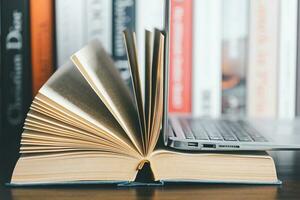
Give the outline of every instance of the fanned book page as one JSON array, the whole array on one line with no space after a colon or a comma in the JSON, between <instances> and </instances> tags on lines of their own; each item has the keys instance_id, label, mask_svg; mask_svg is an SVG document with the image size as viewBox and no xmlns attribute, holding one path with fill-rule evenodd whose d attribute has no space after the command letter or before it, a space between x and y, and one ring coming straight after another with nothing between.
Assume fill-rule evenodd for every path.
<instances>
[{"instance_id":1,"label":"fanned book page","mask_svg":"<svg viewBox=\"0 0 300 200\"><path fill-rule=\"evenodd\" d=\"M271 157L266 154L185 153L167 149L159 139L163 120L164 100L167 96L164 91L165 35L157 29L154 33L146 30L145 46L146 70L145 97L141 91L140 66L138 62L135 33L126 30L123 34L132 78L133 92L122 79L111 58L105 51L99 41L93 41L73 55L70 61L61 67L57 71L40 90L33 101L26 119L22 136L20 152L21 156L15 167L11 181L15 185L97 183L118 183L126 181L134 181L146 162L151 165L148 178L157 181L180 181L260 183L278 183L274 162Z\"/></svg>"}]
</instances>

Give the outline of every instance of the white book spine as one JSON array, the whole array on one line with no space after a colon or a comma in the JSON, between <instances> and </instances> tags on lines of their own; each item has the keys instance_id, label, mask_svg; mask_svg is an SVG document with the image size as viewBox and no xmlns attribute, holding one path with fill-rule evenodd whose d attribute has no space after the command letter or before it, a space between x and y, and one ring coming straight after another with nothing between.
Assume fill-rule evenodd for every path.
<instances>
[{"instance_id":1,"label":"white book spine","mask_svg":"<svg viewBox=\"0 0 300 200\"><path fill-rule=\"evenodd\" d=\"M81 48L94 38L100 40L105 49L111 54L112 30L111 24L112 10L112 2L109 0L56 0L56 14L57 58L57 62L59 67L69 60L70 56Z\"/></svg>"},{"instance_id":2,"label":"white book spine","mask_svg":"<svg viewBox=\"0 0 300 200\"><path fill-rule=\"evenodd\" d=\"M56 0L55 6L56 18L56 41L57 63L57 67L61 66L68 61L71 55L82 47L84 43L85 36L83 31L85 30L84 23L84 8L85 10L84 1L86 0Z\"/></svg>"},{"instance_id":3,"label":"white book spine","mask_svg":"<svg viewBox=\"0 0 300 200\"><path fill-rule=\"evenodd\" d=\"M278 59L278 44L279 18L279 1L277 0L272 1L264 0L250 0L250 29L249 40L250 38L249 47L248 67L247 102L247 112L249 117L254 118L277 118L277 93Z\"/></svg>"},{"instance_id":4,"label":"white book spine","mask_svg":"<svg viewBox=\"0 0 300 200\"><path fill-rule=\"evenodd\" d=\"M142 87L144 91L144 87L145 77L144 78L145 71L145 30L153 31L155 29L153 28L163 29L164 11L164 5L162 1L160 0L140 0L138 1L137 2L137 12L136 10L137 16L136 21L137 27L136 27L139 59L139 63L141 68L140 72L142 83Z\"/></svg>"},{"instance_id":5,"label":"white book spine","mask_svg":"<svg viewBox=\"0 0 300 200\"><path fill-rule=\"evenodd\" d=\"M287 1L281 1L280 8L280 43L279 72L278 77L279 81L278 90L278 117L281 119L293 119L295 116L296 90L296 73L297 51L297 14L298 0L289 0Z\"/></svg>"},{"instance_id":6,"label":"white book spine","mask_svg":"<svg viewBox=\"0 0 300 200\"><path fill-rule=\"evenodd\" d=\"M112 4L111 0L86 0L86 24L86 41L90 41L94 39L98 39L106 50L107 52L111 53L112 39L111 34L112 36L112 26L111 22L112 14Z\"/></svg>"},{"instance_id":7,"label":"white book spine","mask_svg":"<svg viewBox=\"0 0 300 200\"><path fill-rule=\"evenodd\" d=\"M194 116L205 116L218 117L221 112L221 36L222 25L221 20L221 0L194 0L194 18L193 51L193 89L192 111Z\"/></svg>"}]
</instances>

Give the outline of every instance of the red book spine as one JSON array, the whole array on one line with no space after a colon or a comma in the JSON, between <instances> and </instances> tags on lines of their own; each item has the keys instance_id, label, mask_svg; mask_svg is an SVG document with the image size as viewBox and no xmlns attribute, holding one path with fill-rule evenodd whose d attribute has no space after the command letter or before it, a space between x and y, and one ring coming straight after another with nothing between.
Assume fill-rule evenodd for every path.
<instances>
[{"instance_id":1,"label":"red book spine","mask_svg":"<svg viewBox=\"0 0 300 200\"><path fill-rule=\"evenodd\" d=\"M193 4L192 0L171 0L170 37L170 55L169 98L169 113L187 114L191 114L191 102L192 98L191 91L191 87L192 79L191 81L192 65L192 18Z\"/></svg>"}]
</instances>

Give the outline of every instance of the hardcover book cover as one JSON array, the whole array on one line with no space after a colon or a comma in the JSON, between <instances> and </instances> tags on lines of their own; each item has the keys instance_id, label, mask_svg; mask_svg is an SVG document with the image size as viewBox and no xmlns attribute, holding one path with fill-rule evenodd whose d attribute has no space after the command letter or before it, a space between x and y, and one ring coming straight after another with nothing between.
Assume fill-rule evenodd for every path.
<instances>
[{"instance_id":1,"label":"hardcover book cover","mask_svg":"<svg viewBox=\"0 0 300 200\"><path fill-rule=\"evenodd\" d=\"M28 111L32 99L31 88L31 80L30 76L31 72L30 62L29 23L29 1L25 0L21 1L17 0L3 0L1 3L1 116L2 120L1 135L1 145L4 145L5 152L2 152L5 163L6 170L6 175L10 176L11 171L19 155L18 152L24 120ZM4 178L8 179L9 177Z\"/></svg>"}]
</instances>

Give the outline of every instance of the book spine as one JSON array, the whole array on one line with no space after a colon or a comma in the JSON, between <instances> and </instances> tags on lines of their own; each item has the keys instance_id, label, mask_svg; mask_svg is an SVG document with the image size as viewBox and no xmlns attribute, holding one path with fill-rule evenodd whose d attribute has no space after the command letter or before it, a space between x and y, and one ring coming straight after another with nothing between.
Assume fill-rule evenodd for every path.
<instances>
[{"instance_id":1,"label":"book spine","mask_svg":"<svg viewBox=\"0 0 300 200\"><path fill-rule=\"evenodd\" d=\"M124 43L123 35L123 31L126 29L131 29L129 30L135 31L136 27L135 21L136 17L136 1L134 0L113 0L112 3L112 56L116 64L116 65L120 72L122 77L129 85L131 84L129 68L128 67L127 55Z\"/></svg>"},{"instance_id":2,"label":"book spine","mask_svg":"<svg viewBox=\"0 0 300 200\"><path fill-rule=\"evenodd\" d=\"M220 1L216 0L206 0L200 1L196 0L194 3L194 33L193 42L194 46L193 51L193 101L192 108L194 116L203 116L218 117L221 112L221 36L221 10L222 6Z\"/></svg>"},{"instance_id":3,"label":"book spine","mask_svg":"<svg viewBox=\"0 0 300 200\"><path fill-rule=\"evenodd\" d=\"M2 100L3 90L3 86L2 81L1 81L3 77L2 74L3 67L2 58L2 50L3 46L2 45L4 41L5 40L2 40L3 35L2 32L2 23L3 25L2 18L3 18L2 15L2 10L3 4L1 0L0 3L0 111L4 110L3 109ZM0 140L1 142L2 134L3 134L2 127L2 115L4 114L0 113ZM1 159L0 161L1 163ZM1 171L1 167L0 169ZM1 178L0 180L1 182Z\"/></svg>"},{"instance_id":4,"label":"book spine","mask_svg":"<svg viewBox=\"0 0 300 200\"><path fill-rule=\"evenodd\" d=\"M53 62L53 40L54 36L53 27L53 0L42 0L44 1L36 0L30 0L30 20L31 42L31 54L32 76L32 81L33 95L36 95L41 86L45 83L52 74L54 65Z\"/></svg>"},{"instance_id":5,"label":"book spine","mask_svg":"<svg viewBox=\"0 0 300 200\"><path fill-rule=\"evenodd\" d=\"M147 1L143 0L141 1L137 1L137 12L136 23L137 37L139 62L141 67L141 79L142 87L144 90L145 77L144 79L145 69L145 30L148 30L153 31L155 27L162 30L164 28L163 24L164 14L164 5L161 0L155 0Z\"/></svg>"},{"instance_id":6,"label":"book spine","mask_svg":"<svg viewBox=\"0 0 300 200\"><path fill-rule=\"evenodd\" d=\"M108 53L111 53L112 31L111 23L112 13L112 7L111 0L87 0L86 3L86 11L85 15L86 19L86 24L87 28L86 31L87 39L86 37L86 42L90 41L94 39L98 39L102 44Z\"/></svg>"},{"instance_id":7,"label":"book spine","mask_svg":"<svg viewBox=\"0 0 300 200\"><path fill-rule=\"evenodd\" d=\"M1 76L2 100L1 102L2 128L1 132L2 136L1 141L3 145L2 150L5 150L4 156L5 164L1 163L9 170L12 170L15 162L18 156L19 147L23 124L27 112L28 112L30 103L32 99L31 90L31 77L30 55L29 16L29 1L25 0L21 1L17 0L1 0L1 49ZM11 173L7 171L6 176Z\"/></svg>"},{"instance_id":8,"label":"book spine","mask_svg":"<svg viewBox=\"0 0 300 200\"><path fill-rule=\"evenodd\" d=\"M112 29L111 25L112 11L112 5L110 0L56 0L56 4L55 8L56 14L56 35L57 67L62 65L69 60L69 57L85 45L90 41L94 39L98 39L103 45L107 52L112 53Z\"/></svg>"},{"instance_id":9,"label":"book spine","mask_svg":"<svg viewBox=\"0 0 300 200\"><path fill-rule=\"evenodd\" d=\"M300 4L299 2L297 8L298 6L297 27L297 65L296 63L297 67L296 72L297 73L296 82L296 106L295 111L296 109L296 115L297 117L300 116L300 86L299 88L300 82Z\"/></svg>"},{"instance_id":10,"label":"book spine","mask_svg":"<svg viewBox=\"0 0 300 200\"><path fill-rule=\"evenodd\" d=\"M57 56L56 54L57 62L56 67L62 66L65 62L69 61L71 55L80 49L85 43L86 38L87 36L83 33L86 31L85 20L85 16L84 16L86 8L85 0L56 0L55 4L56 38L56 50Z\"/></svg>"},{"instance_id":11,"label":"book spine","mask_svg":"<svg viewBox=\"0 0 300 200\"><path fill-rule=\"evenodd\" d=\"M278 20L279 12L279 1L275 0L271 2L267 0L253 0L250 4L250 29L249 40L250 38L249 47L248 67L247 102L248 103L247 112L249 117L262 118L273 118L277 117L277 93L278 59L278 44L279 18Z\"/></svg>"},{"instance_id":12,"label":"book spine","mask_svg":"<svg viewBox=\"0 0 300 200\"><path fill-rule=\"evenodd\" d=\"M246 67L247 63L246 59L247 55L247 49L248 23L249 5L247 0L227 0L225 4L222 7L222 76L222 114L224 115L245 116L246 107Z\"/></svg>"},{"instance_id":13,"label":"book spine","mask_svg":"<svg viewBox=\"0 0 300 200\"><path fill-rule=\"evenodd\" d=\"M279 42L279 68L278 79L279 83L278 86L278 117L281 119L292 119L295 117L296 97L296 75L297 53L297 14L298 0L290 0L288 1L280 1L280 32Z\"/></svg>"},{"instance_id":14,"label":"book spine","mask_svg":"<svg viewBox=\"0 0 300 200\"><path fill-rule=\"evenodd\" d=\"M172 0L171 3L170 43L170 60L169 93L169 113L187 114L191 114L191 90L192 56L192 25L193 1L191 0L184 1L180 0Z\"/></svg>"}]
</instances>

